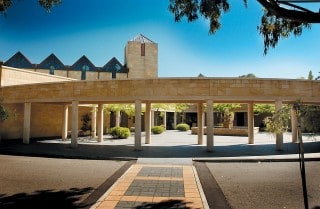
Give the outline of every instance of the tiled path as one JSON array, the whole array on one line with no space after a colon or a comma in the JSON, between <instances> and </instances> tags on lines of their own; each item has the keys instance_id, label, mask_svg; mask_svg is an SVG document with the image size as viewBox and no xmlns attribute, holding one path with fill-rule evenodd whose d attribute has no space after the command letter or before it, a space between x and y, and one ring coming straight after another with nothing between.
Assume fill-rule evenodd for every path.
<instances>
[{"instance_id":1,"label":"tiled path","mask_svg":"<svg viewBox=\"0 0 320 209\"><path fill-rule=\"evenodd\" d=\"M183 208L187 209L206 208L206 201L204 195L202 195L202 189L198 179L196 171L192 165L161 165L133 164L128 170L100 199L92 208L101 209L109 209L113 208L120 209L134 208L138 209L141 208Z\"/></svg>"}]
</instances>

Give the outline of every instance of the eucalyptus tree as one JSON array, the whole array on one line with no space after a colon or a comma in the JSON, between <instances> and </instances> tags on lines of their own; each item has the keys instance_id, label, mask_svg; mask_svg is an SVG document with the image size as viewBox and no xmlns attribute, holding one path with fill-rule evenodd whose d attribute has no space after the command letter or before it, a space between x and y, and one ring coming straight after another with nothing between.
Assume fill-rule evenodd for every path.
<instances>
[{"instance_id":1,"label":"eucalyptus tree","mask_svg":"<svg viewBox=\"0 0 320 209\"><path fill-rule=\"evenodd\" d=\"M320 13L317 11L312 11L298 4L303 1L292 1L288 0L284 1L276 0L257 0L262 6L264 11L261 19L260 26L257 27L259 33L263 36L264 42L264 54L266 55L270 47L273 48L277 45L280 39L287 38L292 35L297 36L301 35L304 29L310 29L312 23L320 23ZM231 7L230 0L170 0L169 9L174 15L176 21L178 22L185 18L190 22L196 21L201 16L210 21L209 32L210 34L214 34L221 26L221 18L223 14L229 12ZM244 0L244 6L247 7L247 0ZM313 1L308 1L314 3L318 0Z\"/></svg>"}]
</instances>

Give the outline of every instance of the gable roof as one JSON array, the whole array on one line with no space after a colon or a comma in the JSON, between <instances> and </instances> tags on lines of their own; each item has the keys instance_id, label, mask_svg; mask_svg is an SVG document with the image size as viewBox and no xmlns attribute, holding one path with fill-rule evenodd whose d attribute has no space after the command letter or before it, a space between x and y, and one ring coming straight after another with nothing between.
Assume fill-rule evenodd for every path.
<instances>
[{"instance_id":1,"label":"gable roof","mask_svg":"<svg viewBox=\"0 0 320 209\"><path fill-rule=\"evenodd\" d=\"M146 43L156 43L154 42L145 36L141 34L138 34L138 35L134 37L131 41L138 42L143 43L141 44Z\"/></svg>"},{"instance_id":2,"label":"gable roof","mask_svg":"<svg viewBox=\"0 0 320 209\"><path fill-rule=\"evenodd\" d=\"M102 69L102 71L109 72L126 73L127 73L127 69L114 57L100 69Z\"/></svg>"},{"instance_id":3,"label":"gable roof","mask_svg":"<svg viewBox=\"0 0 320 209\"><path fill-rule=\"evenodd\" d=\"M58 69L62 70L65 69L65 66L53 53L51 54L40 63L37 67L37 68L44 69L51 69L51 66L55 67L54 68L54 69Z\"/></svg>"},{"instance_id":4,"label":"gable roof","mask_svg":"<svg viewBox=\"0 0 320 209\"><path fill-rule=\"evenodd\" d=\"M95 71L96 69L95 65L84 55L74 63L70 68L72 70L77 70L82 71L83 69L83 67L87 66L88 68L84 70L91 71Z\"/></svg>"},{"instance_id":5,"label":"gable roof","mask_svg":"<svg viewBox=\"0 0 320 209\"><path fill-rule=\"evenodd\" d=\"M35 67L29 60L29 59L24 56L19 50L17 53L7 60L4 64L5 65L10 67L21 68L25 68L30 69Z\"/></svg>"}]
</instances>

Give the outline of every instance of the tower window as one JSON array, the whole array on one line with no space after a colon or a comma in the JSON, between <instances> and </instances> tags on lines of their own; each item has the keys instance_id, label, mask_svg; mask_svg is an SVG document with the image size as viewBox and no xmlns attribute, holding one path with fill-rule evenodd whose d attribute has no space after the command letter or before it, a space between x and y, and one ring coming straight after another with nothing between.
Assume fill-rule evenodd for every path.
<instances>
[{"instance_id":1,"label":"tower window","mask_svg":"<svg viewBox=\"0 0 320 209\"><path fill-rule=\"evenodd\" d=\"M145 43L142 43L141 46L141 56L145 56Z\"/></svg>"}]
</instances>

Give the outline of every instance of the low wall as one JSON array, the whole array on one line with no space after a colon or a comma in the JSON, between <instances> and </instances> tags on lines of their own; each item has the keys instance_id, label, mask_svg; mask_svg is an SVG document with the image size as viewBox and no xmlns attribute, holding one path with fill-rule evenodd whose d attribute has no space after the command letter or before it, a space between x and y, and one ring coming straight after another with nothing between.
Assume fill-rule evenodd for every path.
<instances>
[{"instance_id":1,"label":"low wall","mask_svg":"<svg viewBox=\"0 0 320 209\"><path fill-rule=\"evenodd\" d=\"M248 136L248 128L246 127L234 127L230 129L228 128L214 128L214 135L218 135L235 136ZM198 127L192 127L191 130L191 134L198 134ZM259 131L259 127L254 127L254 134L258 133ZM204 127L204 134L206 134L206 127Z\"/></svg>"},{"instance_id":2,"label":"low wall","mask_svg":"<svg viewBox=\"0 0 320 209\"><path fill-rule=\"evenodd\" d=\"M0 67L0 76L1 84L0 82L1 87L8 86L18 85L29 84L48 83L53 82L62 82L71 81L75 79L73 79L62 77L46 74L47 73L36 72L28 70L13 68L5 66Z\"/></svg>"}]
</instances>

